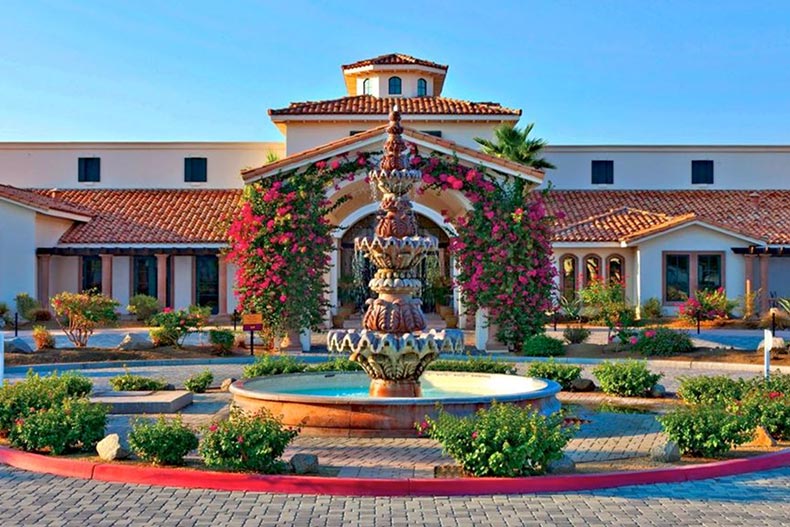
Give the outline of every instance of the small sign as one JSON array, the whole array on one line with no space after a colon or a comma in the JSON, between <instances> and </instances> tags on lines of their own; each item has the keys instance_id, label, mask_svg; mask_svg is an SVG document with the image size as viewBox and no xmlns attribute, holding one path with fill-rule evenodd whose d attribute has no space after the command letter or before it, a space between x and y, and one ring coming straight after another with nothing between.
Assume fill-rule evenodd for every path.
<instances>
[{"instance_id":1,"label":"small sign","mask_svg":"<svg viewBox=\"0 0 790 527\"><path fill-rule=\"evenodd\" d=\"M261 331L263 328L263 322L262 315L253 313L254 314L246 314L242 316L242 323L244 331Z\"/></svg>"}]
</instances>

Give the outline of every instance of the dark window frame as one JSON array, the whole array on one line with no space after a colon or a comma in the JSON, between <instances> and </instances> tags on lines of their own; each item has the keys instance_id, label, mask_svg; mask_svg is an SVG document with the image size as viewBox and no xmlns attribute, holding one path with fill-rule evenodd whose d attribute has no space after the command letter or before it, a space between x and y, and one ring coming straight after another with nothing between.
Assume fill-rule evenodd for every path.
<instances>
[{"instance_id":1,"label":"dark window frame","mask_svg":"<svg viewBox=\"0 0 790 527\"><path fill-rule=\"evenodd\" d=\"M563 254L559 259L560 290L560 294L568 300L573 300L579 287L578 272L578 267L579 261L576 255L569 254ZM565 271L565 261L572 261L572 271L569 276ZM569 299L567 293L569 293L573 291L573 297Z\"/></svg>"},{"instance_id":2,"label":"dark window frame","mask_svg":"<svg viewBox=\"0 0 790 527\"><path fill-rule=\"evenodd\" d=\"M428 95L427 84L427 80L423 78L419 78L417 82L417 96L420 97L424 97Z\"/></svg>"},{"instance_id":3,"label":"dark window frame","mask_svg":"<svg viewBox=\"0 0 790 527\"><path fill-rule=\"evenodd\" d=\"M92 183L101 182L101 157L80 157L78 160L78 182Z\"/></svg>"},{"instance_id":4,"label":"dark window frame","mask_svg":"<svg viewBox=\"0 0 790 527\"><path fill-rule=\"evenodd\" d=\"M203 157L186 157L184 160L184 181L192 183L203 183L207 182L207 158Z\"/></svg>"},{"instance_id":5,"label":"dark window frame","mask_svg":"<svg viewBox=\"0 0 790 527\"><path fill-rule=\"evenodd\" d=\"M714 184L715 178L715 168L713 160L691 160L691 183L694 185L710 185Z\"/></svg>"},{"instance_id":6,"label":"dark window frame","mask_svg":"<svg viewBox=\"0 0 790 527\"><path fill-rule=\"evenodd\" d=\"M613 160L591 160L591 184L596 185L610 185L614 184L614 164Z\"/></svg>"},{"instance_id":7,"label":"dark window frame","mask_svg":"<svg viewBox=\"0 0 790 527\"><path fill-rule=\"evenodd\" d=\"M667 258L670 256L685 256L688 260L688 298L694 297L699 289L699 256L715 256L719 257L719 281L720 287L724 287L726 283L726 252L718 251L662 251L662 302L664 305L675 306L682 304L685 300L668 300L667 295Z\"/></svg>"},{"instance_id":8,"label":"dark window frame","mask_svg":"<svg viewBox=\"0 0 790 527\"><path fill-rule=\"evenodd\" d=\"M388 78L388 95L402 95L402 79L398 76L393 76Z\"/></svg>"},{"instance_id":9,"label":"dark window frame","mask_svg":"<svg viewBox=\"0 0 790 527\"><path fill-rule=\"evenodd\" d=\"M103 287L102 278L102 260L100 255L87 255L80 258L80 279L81 291L96 290L101 293Z\"/></svg>"}]
</instances>

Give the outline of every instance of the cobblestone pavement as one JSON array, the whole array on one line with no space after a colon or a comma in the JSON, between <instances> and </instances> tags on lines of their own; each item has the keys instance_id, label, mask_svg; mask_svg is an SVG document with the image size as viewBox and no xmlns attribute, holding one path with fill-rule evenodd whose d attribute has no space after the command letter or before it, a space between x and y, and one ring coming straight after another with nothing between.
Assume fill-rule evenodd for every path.
<instances>
[{"instance_id":1,"label":"cobblestone pavement","mask_svg":"<svg viewBox=\"0 0 790 527\"><path fill-rule=\"evenodd\" d=\"M773 527L786 526L790 515L790 468L706 481L640 486L580 493L466 497L368 498L219 492L104 483L41 475L0 466L0 515L3 527L32 526L213 526L364 526L368 527L401 526L567 526L748 526Z\"/></svg>"}]
</instances>

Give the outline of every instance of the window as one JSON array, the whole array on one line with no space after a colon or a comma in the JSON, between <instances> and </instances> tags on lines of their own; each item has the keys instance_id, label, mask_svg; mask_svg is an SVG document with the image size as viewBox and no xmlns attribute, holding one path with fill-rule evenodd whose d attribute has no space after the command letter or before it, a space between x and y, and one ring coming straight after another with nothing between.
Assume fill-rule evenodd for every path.
<instances>
[{"instance_id":1,"label":"window","mask_svg":"<svg viewBox=\"0 0 790 527\"><path fill-rule=\"evenodd\" d=\"M133 259L133 274L132 295L141 294L157 297L157 260L155 256L135 256Z\"/></svg>"},{"instance_id":2,"label":"window","mask_svg":"<svg viewBox=\"0 0 790 527\"><path fill-rule=\"evenodd\" d=\"M421 132L432 136L441 138L442 136L442 132L439 130L425 130Z\"/></svg>"},{"instance_id":3,"label":"window","mask_svg":"<svg viewBox=\"0 0 790 527\"><path fill-rule=\"evenodd\" d=\"M185 171L184 182L207 182L207 159L198 157L189 157L185 159Z\"/></svg>"},{"instance_id":4,"label":"window","mask_svg":"<svg viewBox=\"0 0 790 527\"><path fill-rule=\"evenodd\" d=\"M714 184L714 164L712 160L692 160L692 184Z\"/></svg>"},{"instance_id":5,"label":"window","mask_svg":"<svg viewBox=\"0 0 790 527\"><path fill-rule=\"evenodd\" d=\"M102 287L102 262L100 256L82 256L81 277L81 290L84 291L96 290L101 293Z\"/></svg>"},{"instance_id":6,"label":"window","mask_svg":"<svg viewBox=\"0 0 790 527\"><path fill-rule=\"evenodd\" d=\"M100 182L100 158L96 157L91 158L78 158L78 182Z\"/></svg>"},{"instance_id":7,"label":"window","mask_svg":"<svg viewBox=\"0 0 790 527\"><path fill-rule=\"evenodd\" d=\"M697 290L714 291L722 286L722 257L718 254L701 254L697 256Z\"/></svg>"},{"instance_id":8,"label":"window","mask_svg":"<svg viewBox=\"0 0 790 527\"><path fill-rule=\"evenodd\" d=\"M402 82L400 77L395 76L389 78L388 83L388 93L391 95L400 95L402 92Z\"/></svg>"},{"instance_id":9,"label":"window","mask_svg":"<svg viewBox=\"0 0 790 527\"><path fill-rule=\"evenodd\" d=\"M624 272L625 266L623 257L619 255L611 255L607 261L607 275L610 284L620 284L624 285Z\"/></svg>"},{"instance_id":10,"label":"window","mask_svg":"<svg viewBox=\"0 0 790 527\"><path fill-rule=\"evenodd\" d=\"M588 285L601 277L601 258L596 255L589 255L584 258L584 286Z\"/></svg>"},{"instance_id":11,"label":"window","mask_svg":"<svg viewBox=\"0 0 790 527\"><path fill-rule=\"evenodd\" d=\"M212 314L217 314L218 310L219 290L219 284L218 261L217 257L212 255L195 257L195 285L196 289L195 298L198 305L204 307L211 307Z\"/></svg>"},{"instance_id":12,"label":"window","mask_svg":"<svg viewBox=\"0 0 790 527\"><path fill-rule=\"evenodd\" d=\"M665 257L665 300L668 302L681 302L686 300L690 295L690 255L686 254L667 254Z\"/></svg>"},{"instance_id":13,"label":"window","mask_svg":"<svg viewBox=\"0 0 790 527\"><path fill-rule=\"evenodd\" d=\"M591 160L591 180L592 184L605 184L610 185L614 183L613 170L613 160Z\"/></svg>"},{"instance_id":14,"label":"window","mask_svg":"<svg viewBox=\"0 0 790 527\"><path fill-rule=\"evenodd\" d=\"M576 287L576 274L577 260L575 256L571 255L565 255L560 260L560 291L563 297L569 300L575 299Z\"/></svg>"},{"instance_id":15,"label":"window","mask_svg":"<svg viewBox=\"0 0 790 527\"><path fill-rule=\"evenodd\" d=\"M366 78L365 80L364 78L362 85L362 89L363 95L370 95L371 93L370 78Z\"/></svg>"},{"instance_id":16,"label":"window","mask_svg":"<svg viewBox=\"0 0 790 527\"><path fill-rule=\"evenodd\" d=\"M417 95L418 97L422 97L427 96L427 82L425 79L421 78L417 80Z\"/></svg>"}]
</instances>

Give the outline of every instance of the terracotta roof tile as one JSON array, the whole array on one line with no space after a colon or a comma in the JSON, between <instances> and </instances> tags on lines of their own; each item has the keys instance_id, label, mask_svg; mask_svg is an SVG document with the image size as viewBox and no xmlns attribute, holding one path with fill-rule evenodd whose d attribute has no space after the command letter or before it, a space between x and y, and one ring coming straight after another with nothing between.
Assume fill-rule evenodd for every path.
<instances>
[{"instance_id":1,"label":"terracotta roof tile","mask_svg":"<svg viewBox=\"0 0 790 527\"><path fill-rule=\"evenodd\" d=\"M222 243L227 241L227 222L238 205L242 190L238 189L164 189L150 190L128 189L99 189L81 190L65 190L58 192L58 200L65 204L89 210L94 217L89 223L76 224L61 237L60 243L69 244L125 244L148 243L164 244L201 243Z\"/></svg>"},{"instance_id":2,"label":"terracotta roof tile","mask_svg":"<svg viewBox=\"0 0 790 527\"><path fill-rule=\"evenodd\" d=\"M552 190L549 208L554 212L561 211L566 215L559 223L556 231L557 241L617 241L630 239L662 230L683 222L696 220L771 244L790 244L790 190ZM666 216L666 222L661 222L661 214ZM645 214L633 212L638 210Z\"/></svg>"},{"instance_id":3,"label":"terracotta roof tile","mask_svg":"<svg viewBox=\"0 0 790 527\"><path fill-rule=\"evenodd\" d=\"M448 66L403 54L395 53L391 53L368 59L364 59L353 63L341 66L343 70L352 69L366 66L377 65L418 65L445 70L447 70Z\"/></svg>"},{"instance_id":4,"label":"terracotta roof tile","mask_svg":"<svg viewBox=\"0 0 790 527\"><path fill-rule=\"evenodd\" d=\"M293 102L286 108L268 110L269 116L292 115L363 114L386 116L395 104L399 105L403 115L483 115L500 116L504 115L521 116L521 110L507 108L493 102L474 102L441 97L376 97L369 95L361 95L321 101Z\"/></svg>"},{"instance_id":5,"label":"terracotta roof tile","mask_svg":"<svg viewBox=\"0 0 790 527\"><path fill-rule=\"evenodd\" d=\"M22 189L8 185L0 184L0 198L4 198L45 212L50 211L62 212L84 216L90 216L91 212L85 208L65 202L52 196L58 191L41 191L35 192L30 190Z\"/></svg>"}]
</instances>

